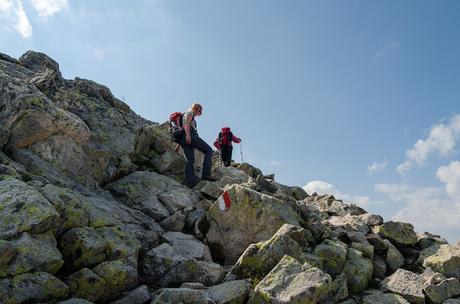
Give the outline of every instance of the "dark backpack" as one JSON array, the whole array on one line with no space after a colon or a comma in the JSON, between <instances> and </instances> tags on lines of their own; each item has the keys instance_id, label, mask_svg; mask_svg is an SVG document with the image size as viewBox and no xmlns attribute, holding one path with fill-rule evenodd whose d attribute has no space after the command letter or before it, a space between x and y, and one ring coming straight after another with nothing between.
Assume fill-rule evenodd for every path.
<instances>
[{"instance_id":1,"label":"dark backpack","mask_svg":"<svg viewBox=\"0 0 460 304\"><path fill-rule=\"evenodd\" d=\"M171 141L176 143L180 143L185 135L185 132L182 125L182 121L183 113L179 112L170 113L168 125L169 123L169 130L168 128L169 136Z\"/></svg>"}]
</instances>

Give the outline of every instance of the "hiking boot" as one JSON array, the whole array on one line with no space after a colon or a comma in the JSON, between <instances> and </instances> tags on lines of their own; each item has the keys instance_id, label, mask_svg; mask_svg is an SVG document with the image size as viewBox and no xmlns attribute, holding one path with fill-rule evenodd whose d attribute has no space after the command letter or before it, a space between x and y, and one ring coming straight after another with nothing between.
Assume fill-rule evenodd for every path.
<instances>
[{"instance_id":1,"label":"hiking boot","mask_svg":"<svg viewBox=\"0 0 460 304\"><path fill-rule=\"evenodd\" d=\"M216 177L209 176L207 177L202 177L202 180L207 181L209 181L214 182L218 180Z\"/></svg>"},{"instance_id":2,"label":"hiking boot","mask_svg":"<svg viewBox=\"0 0 460 304\"><path fill-rule=\"evenodd\" d=\"M200 180L198 179L192 182L186 182L185 186L186 185L188 187L193 188L200 183Z\"/></svg>"}]
</instances>

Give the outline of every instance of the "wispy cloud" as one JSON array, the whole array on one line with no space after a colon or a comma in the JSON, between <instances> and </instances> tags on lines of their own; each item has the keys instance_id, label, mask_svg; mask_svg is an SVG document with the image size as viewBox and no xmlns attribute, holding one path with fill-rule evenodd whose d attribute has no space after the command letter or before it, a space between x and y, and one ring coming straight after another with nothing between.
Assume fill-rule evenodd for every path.
<instances>
[{"instance_id":1,"label":"wispy cloud","mask_svg":"<svg viewBox=\"0 0 460 304\"><path fill-rule=\"evenodd\" d=\"M347 203L353 203L362 207L366 207L369 205L370 199L369 197L360 195L348 194L342 192L336 188L332 184L319 180L311 181L306 184L303 188L309 195L315 192L320 195L325 194L332 194L336 199L341 199Z\"/></svg>"},{"instance_id":2,"label":"wispy cloud","mask_svg":"<svg viewBox=\"0 0 460 304\"><path fill-rule=\"evenodd\" d=\"M369 166L368 167L367 169L368 175L371 175L378 172L382 171L386 168L387 164L387 160L382 161L384 162L375 162Z\"/></svg>"},{"instance_id":3,"label":"wispy cloud","mask_svg":"<svg viewBox=\"0 0 460 304\"><path fill-rule=\"evenodd\" d=\"M17 2L13 10L14 11L15 21L13 26L14 28L22 37L27 38L31 36L32 36L32 27L29 20L23 7L22 1L17 1Z\"/></svg>"},{"instance_id":4,"label":"wispy cloud","mask_svg":"<svg viewBox=\"0 0 460 304\"><path fill-rule=\"evenodd\" d=\"M451 242L460 239L460 227L458 224L458 219L460 215L460 162L454 161L447 166L439 167L435 176L444 184L444 187L416 187L411 185L395 183L393 184L379 184L375 185L375 191L387 195L391 200L402 204L402 208L393 216L393 220L400 221L409 222L413 224L417 230L421 232L426 231L443 235L448 238Z\"/></svg>"},{"instance_id":5,"label":"wispy cloud","mask_svg":"<svg viewBox=\"0 0 460 304\"><path fill-rule=\"evenodd\" d=\"M279 166L282 164L278 161L274 160L270 160L269 163L270 165L275 166Z\"/></svg>"},{"instance_id":6,"label":"wispy cloud","mask_svg":"<svg viewBox=\"0 0 460 304\"><path fill-rule=\"evenodd\" d=\"M391 41L384 45L381 49L376 51L374 54L374 58L379 59L381 59L389 55L397 49L398 49L400 45L399 42L395 41Z\"/></svg>"},{"instance_id":7,"label":"wispy cloud","mask_svg":"<svg viewBox=\"0 0 460 304\"><path fill-rule=\"evenodd\" d=\"M68 6L68 1L66 0L31 0L31 4L36 10L40 18L44 19L45 20L62 10L67 8Z\"/></svg>"},{"instance_id":8,"label":"wispy cloud","mask_svg":"<svg viewBox=\"0 0 460 304\"><path fill-rule=\"evenodd\" d=\"M0 0L0 21L2 24L3 29L10 31L14 31L20 34L22 37L27 38L32 35L32 27L23 6L23 2L20 0Z\"/></svg>"},{"instance_id":9,"label":"wispy cloud","mask_svg":"<svg viewBox=\"0 0 460 304\"><path fill-rule=\"evenodd\" d=\"M434 126L431 129L428 136L424 139L419 139L412 148L406 151L406 160L397 167L397 171L401 174L410 170L414 164L418 165L419 167L424 166L431 155L436 154L443 156L449 156L453 151L460 134L460 115L453 116L447 125L441 123Z\"/></svg>"},{"instance_id":10,"label":"wispy cloud","mask_svg":"<svg viewBox=\"0 0 460 304\"><path fill-rule=\"evenodd\" d=\"M92 51L93 56L98 60L103 60L105 58L106 54L104 49L96 47L97 48L93 48Z\"/></svg>"}]
</instances>

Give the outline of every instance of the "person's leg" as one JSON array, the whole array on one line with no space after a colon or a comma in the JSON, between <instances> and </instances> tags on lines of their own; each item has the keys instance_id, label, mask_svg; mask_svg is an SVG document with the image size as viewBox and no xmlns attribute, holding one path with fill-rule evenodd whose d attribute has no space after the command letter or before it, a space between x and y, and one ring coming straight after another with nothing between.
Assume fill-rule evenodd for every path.
<instances>
[{"instance_id":1,"label":"person's leg","mask_svg":"<svg viewBox=\"0 0 460 304\"><path fill-rule=\"evenodd\" d=\"M191 145L185 144L185 138L181 144L181 146L183 150L187 161L185 167L185 171L186 183L188 186L192 186L197 183L198 179L195 175L194 172L194 159L195 161L194 154L194 149Z\"/></svg>"},{"instance_id":2,"label":"person's leg","mask_svg":"<svg viewBox=\"0 0 460 304\"><path fill-rule=\"evenodd\" d=\"M222 157L222 161L224 165L225 166L229 166L227 165L228 155L228 147L223 145L221 148Z\"/></svg>"},{"instance_id":3,"label":"person's leg","mask_svg":"<svg viewBox=\"0 0 460 304\"><path fill-rule=\"evenodd\" d=\"M232 150L233 150L232 146L229 146L228 151L227 162L228 160L228 166L230 166L232 161Z\"/></svg>"},{"instance_id":4,"label":"person's leg","mask_svg":"<svg viewBox=\"0 0 460 304\"><path fill-rule=\"evenodd\" d=\"M204 154L203 169L202 174L202 178L206 179L206 178L210 177L211 173L212 159L213 152L211 147L203 140L197 135L192 135L192 146L197 149L203 152Z\"/></svg>"}]
</instances>

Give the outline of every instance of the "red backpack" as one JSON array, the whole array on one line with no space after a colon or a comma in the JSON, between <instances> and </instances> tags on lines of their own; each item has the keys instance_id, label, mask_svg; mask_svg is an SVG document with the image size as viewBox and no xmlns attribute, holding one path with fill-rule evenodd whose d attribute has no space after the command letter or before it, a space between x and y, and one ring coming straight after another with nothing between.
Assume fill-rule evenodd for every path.
<instances>
[{"instance_id":1,"label":"red backpack","mask_svg":"<svg viewBox=\"0 0 460 304\"><path fill-rule=\"evenodd\" d=\"M185 133L185 132L182 125L182 121L183 113L179 112L175 112L170 114L169 119L169 133L171 141L176 143L180 143Z\"/></svg>"},{"instance_id":2,"label":"red backpack","mask_svg":"<svg viewBox=\"0 0 460 304\"><path fill-rule=\"evenodd\" d=\"M233 139L233 135L229 127L224 127L219 134L219 140L221 144L227 146L227 145L231 145Z\"/></svg>"}]
</instances>

